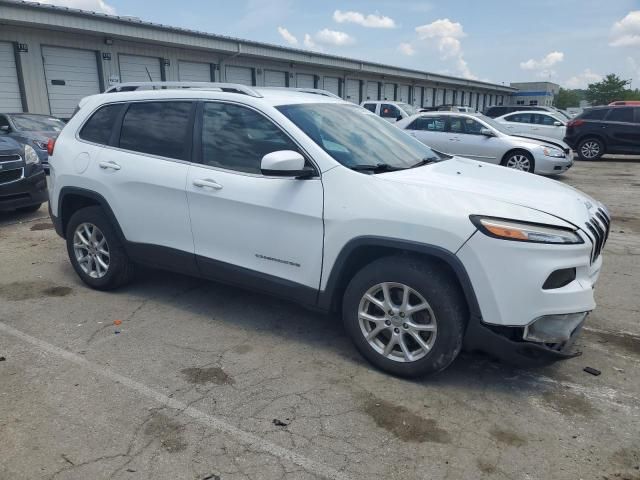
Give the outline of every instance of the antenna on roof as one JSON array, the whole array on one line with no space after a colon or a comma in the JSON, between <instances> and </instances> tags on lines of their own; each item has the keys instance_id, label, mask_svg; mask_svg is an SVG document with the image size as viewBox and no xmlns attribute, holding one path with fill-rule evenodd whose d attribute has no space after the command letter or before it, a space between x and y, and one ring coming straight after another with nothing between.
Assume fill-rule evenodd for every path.
<instances>
[{"instance_id":1,"label":"antenna on roof","mask_svg":"<svg viewBox=\"0 0 640 480\"><path fill-rule=\"evenodd\" d=\"M152 82L153 82L153 79L147 67L145 65L145 69L149 78L149 81Z\"/></svg>"}]
</instances>

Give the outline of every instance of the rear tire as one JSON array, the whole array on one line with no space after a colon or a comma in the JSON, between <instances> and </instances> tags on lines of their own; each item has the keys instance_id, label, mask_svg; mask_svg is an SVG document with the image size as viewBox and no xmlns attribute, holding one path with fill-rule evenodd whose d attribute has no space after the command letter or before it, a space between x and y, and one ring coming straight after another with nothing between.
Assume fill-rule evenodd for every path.
<instances>
[{"instance_id":1,"label":"rear tire","mask_svg":"<svg viewBox=\"0 0 640 480\"><path fill-rule=\"evenodd\" d=\"M415 258L404 256L394 256L379 259L362 268L351 280L345 292L343 302L343 319L345 327L356 347L367 360L380 369L398 376L413 377L437 373L450 365L460 352L468 315L466 303L455 278L447 270Z\"/></svg>"},{"instance_id":2,"label":"rear tire","mask_svg":"<svg viewBox=\"0 0 640 480\"><path fill-rule=\"evenodd\" d=\"M581 140L578 146L577 152L579 159L584 160L597 160L601 158L605 154L605 150L604 143L600 140L596 138L592 137Z\"/></svg>"},{"instance_id":3,"label":"rear tire","mask_svg":"<svg viewBox=\"0 0 640 480\"><path fill-rule=\"evenodd\" d=\"M126 284L133 278L134 268L114 228L101 207L97 206L90 206L79 210L74 213L69 221L66 232L67 250L71 264L78 275L89 287L99 290L110 290Z\"/></svg>"},{"instance_id":4,"label":"rear tire","mask_svg":"<svg viewBox=\"0 0 640 480\"><path fill-rule=\"evenodd\" d=\"M529 152L522 150L514 150L506 153L501 162L502 166L513 169L530 173L535 173L535 162L533 156Z\"/></svg>"}]
</instances>

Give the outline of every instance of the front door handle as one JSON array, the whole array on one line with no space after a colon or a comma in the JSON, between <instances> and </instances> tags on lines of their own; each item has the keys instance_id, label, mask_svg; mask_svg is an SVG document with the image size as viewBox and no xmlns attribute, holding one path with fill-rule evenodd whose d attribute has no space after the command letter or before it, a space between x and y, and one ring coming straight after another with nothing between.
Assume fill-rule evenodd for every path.
<instances>
[{"instance_id":1,"label":"front door handle","mask_svg":"<svg viewBox=\"0 0 640 480\"><path fill-rule=\"evenodd\" d=\"M110 161L102 161L100 162L99 163L99 167L102 169L108 169L119 170L122 168L116 162Z\"/></svg>"},{"instance_id":2,"label":"front door handle","mask_svg":"<svg viewBox=\"0 0 640 480\"><path fill-rule=\"evenodd\" d=\"M193 181L193 185L200 188L211 188L216 190L220 190L224 187L212 179L197 179Z\"/></svg>"}]
</instances>

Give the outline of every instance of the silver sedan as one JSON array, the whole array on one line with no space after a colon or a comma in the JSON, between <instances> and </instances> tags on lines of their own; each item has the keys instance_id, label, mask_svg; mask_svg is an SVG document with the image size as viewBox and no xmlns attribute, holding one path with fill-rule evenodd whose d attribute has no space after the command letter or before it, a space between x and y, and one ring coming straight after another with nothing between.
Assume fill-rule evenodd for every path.
<instances>
[{"instance_id":1,"label":"silver sedan","mask_svg":"<svg viewBox=\"0 0 640 480\"><path fill-rule=\"evenodd\" d=\"M573 163L569 146L554 139L545 140L530 138L523 135L515 135L505 129L502 125L490 118L480 114L455 112L425 112L398 121L395 125L434 149L445 153L501 165L522 171L546 175L563 173L569 169Z\"/></svg>"}]
</instances>

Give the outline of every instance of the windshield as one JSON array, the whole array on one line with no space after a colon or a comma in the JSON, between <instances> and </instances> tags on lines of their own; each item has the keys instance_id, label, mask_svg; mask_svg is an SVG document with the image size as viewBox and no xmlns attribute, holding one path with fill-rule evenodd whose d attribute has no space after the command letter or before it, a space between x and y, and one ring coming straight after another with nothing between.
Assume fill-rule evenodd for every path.
<instances>
[{"instance_id":1,"label":"windshield","mask_svg":"<svg viewBox=\"0 0 640 480\"><path fill-rule=\"evenodd\" d=\"M410 168L423 161L439 161L443 159L432 150L403 131L365 109L355 105L328 103L319 104L301 104L278 106L278 110L297 126L319 146L341 164L348 168L386 166L390 169L399 169Z\"/></svg>"},{"instance_id":2,"label":"windshield","mask_svg":"<svg viewBox=\"0 0 640 480\"><path fill-rule=\"evenodd\" d=\"M480 114L482 115L477 115L476 117L484 122L496 130L504 134L508 135L512 135L513 133L505 128L505 126L494 119L487 116Z\"/></svg>"},{"instance_id":3,"label":"windshield","mask_svg":"<svg viewBox=\"0 0 640 480\"><path fill-rule=\"evenodd\" d=\"M66 124L64 122L56 118L37 115L31 115L22 114L18 115L12 115L11 118L16 128L21 131L47 131L60 132Z\"/></svg>"},{"instance_id":4,"label":"windshield","mask_svg":"<svg viewBox=\"0 0 640 480\"><path fill-rule=\"evenodd\" d=\"M413 105L412 105L402 102L398 102L397 105L401 107L409 116L411 116L419 112L418 111Z\"/></svg>"}]
</instances>

